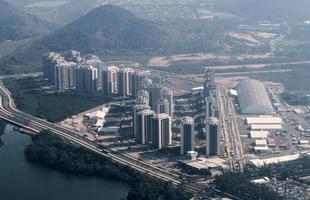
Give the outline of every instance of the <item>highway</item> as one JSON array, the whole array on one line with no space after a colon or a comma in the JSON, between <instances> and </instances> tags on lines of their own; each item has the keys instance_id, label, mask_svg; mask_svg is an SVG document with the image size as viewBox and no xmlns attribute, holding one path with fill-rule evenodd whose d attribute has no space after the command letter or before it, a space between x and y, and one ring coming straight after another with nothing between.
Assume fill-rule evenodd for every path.
<instances>
[{"instance_id":1,"label":"highway","mask_svg":"<svg viewBox=\"0 0 310 200\"><path fill-rule=\"evenodd\" d=\"M239 170L243 171L245 165L244 160L243 149L238 126L236 118L236 114L233 102L228 95L228 93L226 89L222 87L221 86L218 90L219 101L220 105L220 110L222 118L223 126L223 133L226 144L226 149L228 158L230 161L230 165L233 170Z\"/></svg>"},{"instance_id":2,"label":"highway","mask_svg":"<svg viewBox=\"0 0 310 200\"><path fill-rule=\"evenodd\" d=\"M110 158L114 161L120 164L129 166L134 169L142 173L145 173L164 181L168 181L173 183L177 185L185 183L186 187L191 191L197 194L203 191L207 190L207 187L194 183L184 182L179 176L175 174L156 167L145 162L132 157L126 154L115 151L107 147L103 149L99 148L97 144L86 139L80 136L76 132L35 117L20 111L15 108L14 102L9 91L5 88L2 82L0 82L0 95L1 99L0 112L0 118L1 118L17 125L30 130L34 132L38 132L42 130L48 130L55 134L64 138L70 141L88 149L102 156Z\"/></svg>"}]
</instances>

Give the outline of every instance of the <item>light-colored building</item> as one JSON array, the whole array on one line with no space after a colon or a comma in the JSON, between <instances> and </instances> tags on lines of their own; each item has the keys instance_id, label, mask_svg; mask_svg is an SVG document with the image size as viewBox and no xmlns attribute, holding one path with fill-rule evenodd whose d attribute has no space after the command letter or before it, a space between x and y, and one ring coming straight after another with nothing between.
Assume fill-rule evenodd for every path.
<instances>
[{"instance_id":1,"label":"light-colored building","mask_svg":"<svg viewBox=\"0 0 310 200\"><path fill-rule=\"evenodd\" d=\"M76 89L81 92L86 93L96 93L97 91L98 72L97 68L96 68L92 66L87 66L83 65L85 66L77 66L75 69L76 85Z\"/></svg>"},{"instance_id":2,"label":"light-colored building","mask_svg":"<svg viewBox=\"0 0 310 200\"><path fill-rule=\"evenodd\" d=\"M250 131L250 138L255 139L266 139L268 137L269 133L268 131Z\"/></svg>"},{"instance_id":3,"label":"light-colored building","mask_svg":"<svg viewBox=\"0 0 310 200\"><path fill-rule=\"evenodd\" d=\"M278 117L266 116L260 116L258 117L248 117L247 116L246 121L248 125L255 124L281 124L283 123L282 118Z\"/></svg>"},{"instance_id":4,"label":"light-colored building","mask_svg":"<svg viewBox=\"0 0 310 200\"><path fill-rule=\"evenodd\" d=\"M251 126L251 130L282 130L282 125L280 124L252 124Z\"/></svg>"},{"instance_id":5,"label":"light-colored building","mask_svg":"<svg viewBox=\"0 0 310 200\"><path fill-rule=\"evenodd\" d=\"M257 115L266 115L273 114L274 112L272 105L265 87L262 83L256 80L250 79L246 79L248 80L242 80L237 86L237 90L240 108L242 113L244 114Z\"/></svg>"},{"instance_id":6,"label":"light-colored building","mask_svg":"<svg viewBox=\"0 0 310 200\"><path fill-rule=\"evenodd\" d=\"M56 90L61 91L62 91L75 88L76 84L75 71L76 64L72 62L68 62L64 61L57 64L55 66L54 71L55 69L54 82Z\"/></svg>"},{"instance_id":7,"label":"light-colored building","mask_svg":"<svg viewBox=\"0 0 310 200\"><path fill-rule=\"evenodd\" d=\"M129 68L123 68L119 70L118 83L119 90L118 88L118 93L123 96L130 96L134 95L134 75L135 71L133 69Z\"/></svg>"},{"instance_id":8,"label":"light-colored building","mask_svg":"<svg viewBox=\"0 0 310 200\"><path fill-rule=\"evenodd\" d=\"M291 155L276 157L275 157L264 159L254 159L249 161L249 164L253 165L257 167L261 167L267 165L274 164L278 164L278 163L291 161L299 159L301 157L299 153Z\"/></svg>"},{"instance_id":9,"label":"light-colored building","mask_svg":"<svg viewBox=\"0 0 310 200\"><path fill-rule=\"evenodd\" d=\"M152 142L153 137L153 119L155 115L155 112L151 110L142 110L138 112L135 117L136 118L135 121L136 124L134 125L135 129L135 133L137 141L142 144L146 144Z\"/></svg>"},{"instance_id":10,"label":"light-colored building","mask_svg":"<svg viewBox=\"0 0 310 200\"><path fill-rule=\"evenodd\" d=\"M102 89L104 94L108 96L110 95L114 95L118 94L118 78L119 68L115 66L111 66L104 68L102 71Z\"/></svg>"}]
</instances>

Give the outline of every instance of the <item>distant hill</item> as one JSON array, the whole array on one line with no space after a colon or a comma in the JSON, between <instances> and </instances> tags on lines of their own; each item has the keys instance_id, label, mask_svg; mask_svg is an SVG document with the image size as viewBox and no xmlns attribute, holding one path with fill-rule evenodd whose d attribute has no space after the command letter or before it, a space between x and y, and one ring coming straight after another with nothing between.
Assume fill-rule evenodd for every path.
<instances>
[{"instance_id":1,"label":"distant hill","mask_svg":"<svg viewBox=\"0 0 310 200\"><path fill-rule=\"evenodd\" d=\"M0 0L0 43L7 40L18 40L27 38L48 33L51 30L55 29L56 27L55 25L44 21L25 13L22 11L15 8L6 2Z\"/></svg>"},{"instance_id":2,"label":"distant hill","mask_svg":"<svg viewBox=\"0 0 310 200\"><path fill-rule=\"evenodd\" d=\"M220 1L215 1L215 9L218 11L231 13L237 16L247 18L253 20L273 20L273 21L277 20L282 21L286 20L291 21L298 20L302 20L310 18L310 14L309 10L310 6L310 0L222 0Z\"/></svg>"},{"instance_id":3,"label":"distant hill","mask_svg":"<svg viewBox=\"0 0 310 200\"><path fill-rule=\"evenodd\" d=\"M126 10L120 7L110 5L106 5L94 9L90 12L79 19L42 39L39 43L35 44L38 46L43 46L49 50L60 51L70 49L75 49L84 52L112 51L145 51L149 50L152 51L160 48L162 44L161 42L166 33L161 30L155 25L153 23L138 17Z\"/></svg>"},{"instance_id":4,"label":"distant hill","mask_svg":"<svg viewBox=\"0 0 310 200\"><path fill-rule=\"evenodd\" d=\"M15 73L17 68L19 72L26 72L36 70L40 70L41 60L43 54L49 51L65 51L69 49L74 49L86 53L93 53L99 55L111 55L154 54L171 49L179 49L179 47L185 47L188 40L181 34L176 31L172 31L157 25L150 21L140 18L123 8L111 5L104 5L91 11L77 20L50 34L43 37L35 42L29 47L23 48L12 55L6 56L0 60L0 72L9 73Z\"/></svg>"},{"instance_id":5,"label":"distant hill","mask_svg":"<svg viewBox=\"0 0 310 200\"><path fill-rule=\"evenodd\" d=\"M19 72L37 71L41 69L42 60L41 59L43 54L49 51L65 51L69 49L74 49L84 53L93 53L103 57L107 56L127 57L158 55L166 54L187 53L191 53L199 51L207 51L210 47L207 40L192 34L187 34L172 28L169 28L141 18L135 15L123 8L112 5L104 5L93 10L73 22L54 32L39 39L28 48L22 48L14 53L1 59L0 62L0 72L10 73Z\"/></svg>"}]
</instances>

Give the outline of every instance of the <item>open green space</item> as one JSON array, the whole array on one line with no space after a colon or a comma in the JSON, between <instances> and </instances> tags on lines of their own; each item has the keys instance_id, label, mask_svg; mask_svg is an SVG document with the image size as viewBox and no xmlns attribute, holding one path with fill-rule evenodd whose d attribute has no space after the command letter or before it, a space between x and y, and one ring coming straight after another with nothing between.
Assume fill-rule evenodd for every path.
<instances>
[{"instance_id":1,"label":"open green space","mask_svg":"<svg viewBox=\"0 0 310 200\"><path fill-rule=\"evenodd\" d=\"M47 120L53 122L58 122L63 120L71 116L103 104L109 102L110 99L98 96L85 96L77 94L71 92L61 93L48 93L44 90L40 88L44 82L37 78L27 78L25 79L11 79L5 80L5 84L11 92L15 102L16 106L21 110L27 113Z\"/></svg>"}]
</instances>

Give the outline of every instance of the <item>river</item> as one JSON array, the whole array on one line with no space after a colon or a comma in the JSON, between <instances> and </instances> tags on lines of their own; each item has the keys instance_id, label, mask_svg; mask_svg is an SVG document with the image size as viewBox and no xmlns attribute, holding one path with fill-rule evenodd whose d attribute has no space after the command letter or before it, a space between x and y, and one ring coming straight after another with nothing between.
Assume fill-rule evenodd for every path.
<instances>
[{"instance_id":1,"label":"river","mask_svg":"<svg viewBox=\"0 0 310 200\"><path fill-rule=\"evenodd\" d=\"M31 138L28 136L13 130L13 126L7 124L4 131L4 135L0 135L3 145L0 144L0 200L43 200L115 200L126 199L127 193L129 189L127 185L120 183L92 177L88 177L68 174L30 163L26 159L24 155L24 150L27 145L31 143Z\"/></svg>"}]
</instances>

